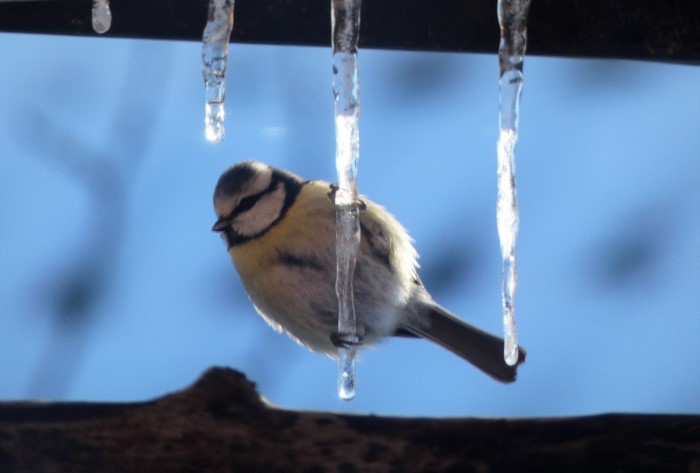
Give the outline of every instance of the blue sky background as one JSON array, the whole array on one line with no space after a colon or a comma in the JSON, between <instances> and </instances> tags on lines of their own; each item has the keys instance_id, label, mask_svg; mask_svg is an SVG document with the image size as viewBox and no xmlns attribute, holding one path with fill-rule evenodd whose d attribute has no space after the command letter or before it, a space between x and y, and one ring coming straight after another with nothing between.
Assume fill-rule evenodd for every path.
<instances>
[{"instance_id":1,"label":"blue sky background","mask_svg":"<svg viewBox=\"0 0 700 473\"><path fill-rule=\"evenodd\" d=\"M214 219L210 196L220 173L235 161L255 158L311 178L335 178L330 55L328 49L231 45L225 142L214 146L203 139L204 98L199 44L1 34L0 59L0 399L144 400L185 387L212 364L243 370L269 400L284 407L402 415L489 416L569 415L608 412L700 412L700 311L697 300L700 283L700 67L638 62L527 58L517 168L521 217L516 314L520 339L529 354L515 385L500 385L442 349L420 340L393 340L363 354L358 369L358 397L350 403L337 400L335 362L310 353L269 329L253 312L218 236L209 231ZM392 211L409 229L422 256L422 279L437 301L478 326L501 333L500 258L495 221L497 109L497 56L362 50L360 54L361 102L360 190Z\"/></svg>"}]
</instances>

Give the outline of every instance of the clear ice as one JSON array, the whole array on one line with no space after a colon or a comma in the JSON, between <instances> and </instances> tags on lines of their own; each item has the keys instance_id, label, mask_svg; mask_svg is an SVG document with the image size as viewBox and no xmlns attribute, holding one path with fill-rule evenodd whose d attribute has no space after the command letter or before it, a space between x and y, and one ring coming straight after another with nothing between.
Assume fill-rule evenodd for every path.
<instances>
[{"instance_id":1,"label":"clear ice","mask_svg":"<svg viewBox=\"0 0 700 473\"><path fill-rule=\"evenodd\" d=\"M514 300L517 281L517 272L515 247L519 228L519 214L517 200L517 189L515 175L515 148L518 137L518 120L520 101L523 83L523 63L527 40L526 29L529 0L498 0L497 12L501 33L499 48L499 135L497 145L498 164L497 169L497 224L502 256L502 293L504 337L504 360L510 365L515 365L518 360L518 346L514 314Z\"/></svg>"},{"instance_id":2,"label":"clear ice","mask_svg":"<svg viewBox=\"0 0 700 473\"><path fill-rule=\"evenodd\" d=\"M234 0L209 0L208 19L203 35L202 55L206 102L205 111L205 137L212 142L219 142L223 140L225 132L224 125L224 116L225 82L228 54L228 45L233 27L234 17Z\"/></svg>"},{"instance_id":3,"label":"clear ice","mask_svg":"<svg viewBox=\"0 0 700 473\"><path fill-rule=\"evenodd\" d=\"M99 34L104 34L111 28L112 16L109 3L109 0L93 0L92 13L92 25L95 32Z\"/></svg>"},{"instance_id":4,"label":"clear ice","mask_svg":"<svg viewBox=\"0 0 700 473\"><path fill-rule=\"evenodd\" d=\"M336 292L339 304L338 333L349 346L339 348L338 385L339 396L345 400L351 400L355 395L355 362L363 328L357 325L354 308L352 282L360 240L359 209L356 180L359 151L359 89L357 52L359 36L361 0L331 0L331 13L333 60L333 83L336 141L336 165L339 189L335 193L336 217L336 244L337 266Z\"/></svg>"},{"instance_id":5,"label":"clear ice","mask_svg":"<svg viewBox=\"0 0 700 473\"><path fill-rule=\"evenodd\" d=\"M519 225L519 214L517 204L517 193L514 172L514 147L518 136L514 129L500 129L498 144L498 187L497 210L497 223L502 255L502 301L504 312L503 318L504 336L504 359L510 365L516 364L518 359L518 347L514 316L514 298L517 281L517 276L515 246Z\"/></svg>"},{"instance_id":6,"label":"clear ice","mask_svg":"<svg viewBox=\"0 0 700 473\"><path fill-rule=\"evenodd\" d=\"M339 308L338 331L343 341L347 342L348 346L339 348L338 383L338 392L341 399L350 400L355 397L355 372L357 349L362 328L357 326L354 308L352 279L355 272L356 254L360 241L359 208L350 197L350 192L339 189L336 193L336 242L337 264L336 289Z\"/></svg>"}]
</instances>

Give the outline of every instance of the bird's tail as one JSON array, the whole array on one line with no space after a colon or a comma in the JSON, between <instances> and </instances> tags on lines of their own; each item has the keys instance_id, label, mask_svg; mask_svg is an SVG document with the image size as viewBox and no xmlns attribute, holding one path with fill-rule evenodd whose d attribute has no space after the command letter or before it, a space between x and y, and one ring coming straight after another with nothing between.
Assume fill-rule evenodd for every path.
<instances>
[{"instance_id":1,"label":"bird's tail","mask_svg":"<svg viewBox=\"0 0 700 473\"><path fill-rule=\"evenodd\" d=\"M517 366L525 361L526 351L520 348L518 363L514 366L510 366L504 362L504 343L503 339L481 330L463 321L439 306L431 306L427 313L427 323L420 327L410 327L408 331L430 340L442 346L469 362L482 371L497 380L506 383L515 381L517 374Z\"/></svg>"}]
</instances>

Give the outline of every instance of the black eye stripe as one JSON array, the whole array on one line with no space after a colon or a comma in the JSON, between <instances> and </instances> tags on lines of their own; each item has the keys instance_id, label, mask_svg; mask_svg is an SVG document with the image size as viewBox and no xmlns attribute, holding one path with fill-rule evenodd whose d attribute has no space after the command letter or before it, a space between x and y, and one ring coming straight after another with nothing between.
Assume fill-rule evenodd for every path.
<instances>
[{"instance_id":1,"label":"black eye stripe","mask_svg":"<svg viewBox=\"0 0 700 473\"><path fill-rule=\"evenodd\" d=\"M279 182L278 180L273 178L267 188L260 192L246 197L242 199L236 207L231 214L230 219L242 213L251 209L265 194L269 193L274 190Z\"/></svg>"},{"instance_id":2,"label":"black eye stripe","mask_svg":"<svg viewBox=\"0 0 700 473\"><path fill-rule=\"evenodd\" d=\"M304 181L294 175L274 170L272 178L268 188L256 194L245 197L239 202L237 207L230 213L226 219L229 224L225 227L226 237L229 248L239 245L258 237L262 235L280 221L286 214L287 210L291 207L302 188L302 187L310 181ZM242 235L237 233L231 223L238 215L254 207L259 200L267 194L278 189L281 186L284 193L284 201L278 217L269 227L256 235Z\"/></svg>"},{"instance_id":3,"label":"black eye stripe","mask_svg":"<svg viewBox=\"0 0 700 473\"><path fill-rule=\"evenodd\" d=\"M242 199L234 210L231 215L234 216L238 215L246 211L251 209L257 202L267 191L267 190L260 193L249 196Z\"/></svg>"}]
</instances>

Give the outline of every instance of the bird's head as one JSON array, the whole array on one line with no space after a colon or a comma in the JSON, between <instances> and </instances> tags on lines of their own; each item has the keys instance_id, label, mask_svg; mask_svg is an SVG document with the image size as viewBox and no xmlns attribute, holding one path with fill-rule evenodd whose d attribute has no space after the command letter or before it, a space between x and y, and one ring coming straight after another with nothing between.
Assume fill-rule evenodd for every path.
<instances>
[{"instance_id":1,"label":"bird's head","mask_svg":"<svg viewBox=\"0 0 700 473\"><path fill-rule=\"evenodd\" d=\"M233 166L223 173L216 186L213 199L214 207L218 219L212 227L213 231L222 232L229 246L244 242L261 235L271 228L284 214L298 193L302 183L301 178L256 161L246 161Z\"/></svg>"}]
</instances>

